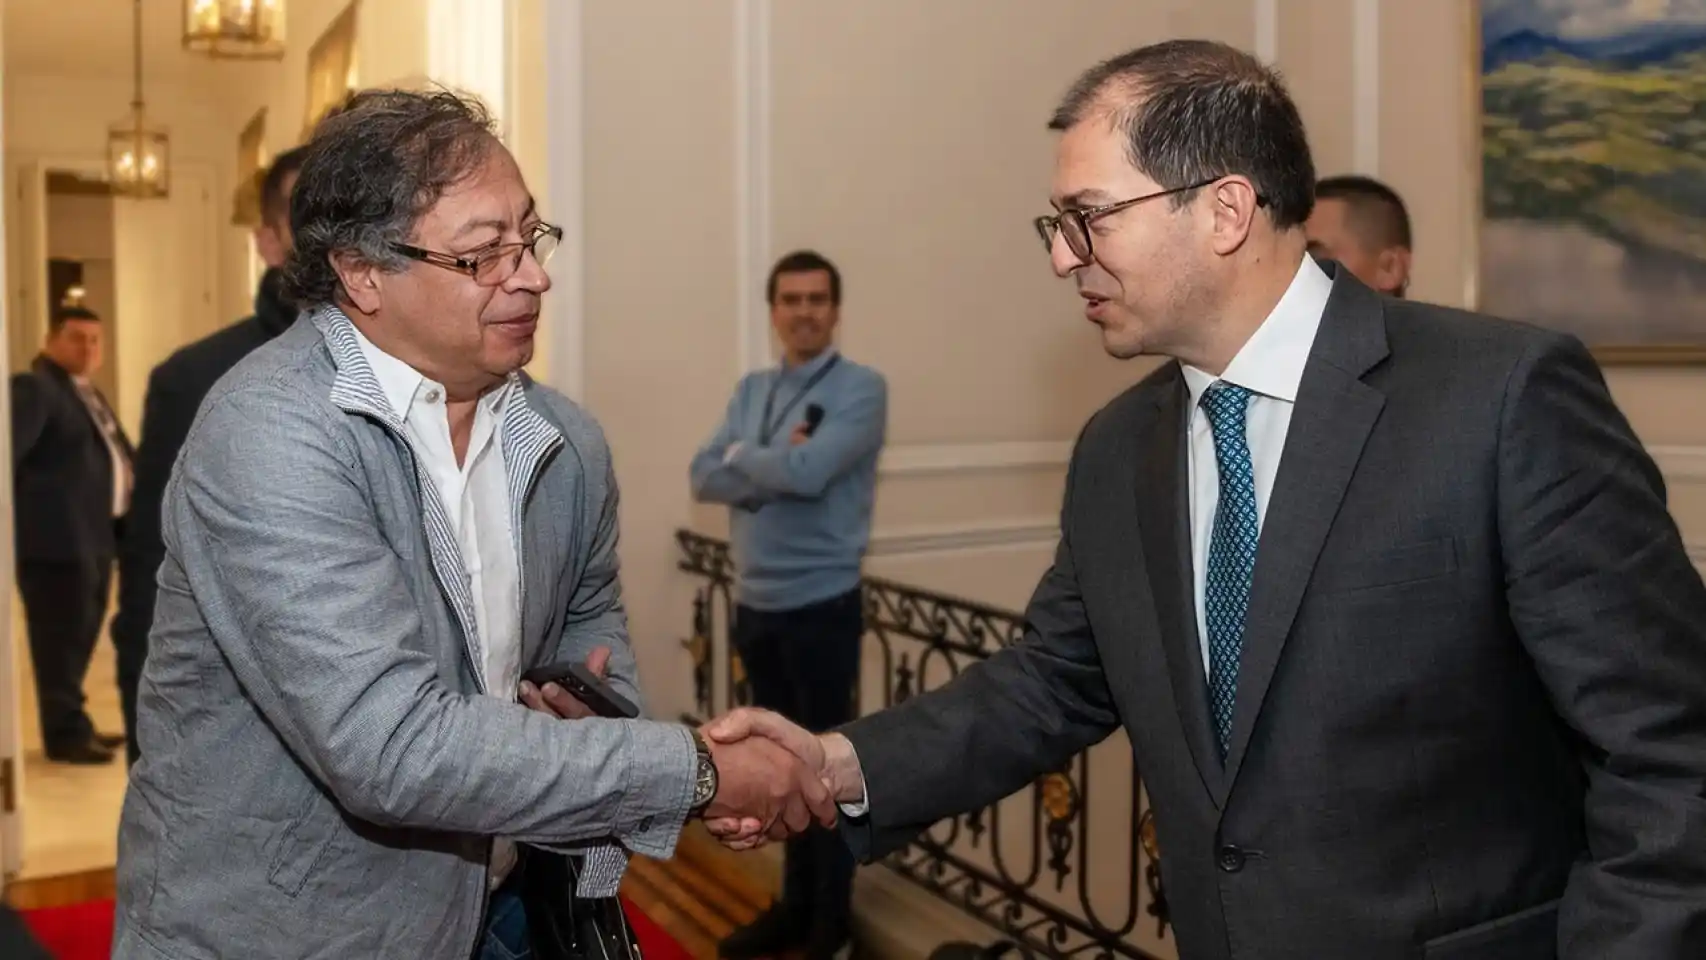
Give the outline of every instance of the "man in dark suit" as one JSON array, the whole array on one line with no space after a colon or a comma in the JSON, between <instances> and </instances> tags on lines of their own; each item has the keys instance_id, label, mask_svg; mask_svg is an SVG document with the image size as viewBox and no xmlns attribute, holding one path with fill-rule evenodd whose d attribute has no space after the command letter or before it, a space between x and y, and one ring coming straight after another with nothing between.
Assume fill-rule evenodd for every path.
<instances>
[{"instance_id":1,"label":"man in dark suit","mask_svg":"<svg viewBox=\"0 0 1706 960\"><path fill-rule=\"evenodd\" d=\"M134 765L139 755L135 726L137 692L147 651L156 593L156 575L164 555L159 516L166 483L201 402L213 385L242 358L285 331L295 320L298 311L281 296L282 267L292 247L289 219L289 197L306 151L300 147L281 153L267 170L260 185L261 220L254 232L256 251L267 267L254 299L255 314L178 350L154 369L149 378L137 458L134 506L121 547L119 599L111 630L117 655L121 704L128 740L128 761Z\"/></svg>"},{"instance_id":2,"label":"man in dark suit","mask_svg":"<svg viewBox=\"0 0 1706 960\"><path fill-rule=\"evenodd\" d=\"M1663 482L1579 341L1561 333L1377 295L1339 266L1304 254L1314 174L1300 117L1278 79L1250 56L1216 43L1176 41L1140 49L1089 71L1058 109L1054 213L1038 221L1057 274L1073 277L1109 354L1173 358L1094 416L1079 438L1066 479L1060 545L1029 606L1027 636L940 689L816 739L764 712L740 711L709 730L720 741L756 732L779 740L820 770L849 815L845 834L866 861L894 850L934 821L996 801L1124 727L1153 804L1168 898L1185 960L1543 960L1684 960L1706 956L1706 590L1666 509ZM758 842L741 824L714 826L734 846Z\"/></svg>"},{"instance_id":3,"label":"man in dark suit","mask_svg":"<svg viewBox=\"0 0 1706 960\"><path fill-rule=\"evenodd\" d=\"M15 544L18 587L23 601L37 687L42 737L47 758L60 763L97 764L110 762L121 738L98 734L84 707L83 681L105 617L118 525L127 512L132 486L133 449L103 395L87 378L101 365L101 318L83 307L69 306L55 310L42 352L30 369L11 380Z\"/></svg>"}]
</instances>

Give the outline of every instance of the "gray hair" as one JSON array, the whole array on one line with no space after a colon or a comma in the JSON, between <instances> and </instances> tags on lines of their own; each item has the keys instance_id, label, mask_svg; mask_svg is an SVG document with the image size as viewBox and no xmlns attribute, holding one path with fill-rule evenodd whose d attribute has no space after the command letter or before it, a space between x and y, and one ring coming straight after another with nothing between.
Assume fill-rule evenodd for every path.
<instances>
[{"instance_id":1,"label":"gray hair","mask_svg":"<svg viewBox=\"0 0 1706 960\"><path fill-rule=\"evenodd\" d=\"M333 255L351 255L388 273L402 271L411 262L395 248L410 240L418 220L453 186L475 172L498 144L489 113L478 100L448 91L371 90L358 92L315 128L290 199L290 219L294 248L285 267L285 296L303 307L342 301L342 282L332 264Z\"/></svg>"}]
</instances>

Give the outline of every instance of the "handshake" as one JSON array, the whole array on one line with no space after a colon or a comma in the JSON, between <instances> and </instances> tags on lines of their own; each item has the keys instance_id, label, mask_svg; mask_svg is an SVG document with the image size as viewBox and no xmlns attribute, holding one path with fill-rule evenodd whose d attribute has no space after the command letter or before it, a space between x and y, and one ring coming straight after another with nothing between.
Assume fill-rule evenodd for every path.
<instances>
[{"instance_id":1,"label":"handshake","mask_svg":"<svg viewBox=\"0 0 1706 960\"><path fill-rule=\"evenodd\" d=\"M863 775L851 743L839 734L815 735L770 711L741 707L700 728L717 771L718 790L702 812L709 831L730 849L745 850L802 833L815 821L827 827L836 824L838 803L863 803L865 791ZM566 720L595 716L592 710L554 682L540 688L522 680L517 697L527 707ZM611 651L599 646L585 660L589 671L602 679L606 672Z\"/></svg>"},{"instance_id":2,"label":"handshake","mask_svg":"<svg viewBox=\"0 0 1706 960\"><path fill-rule=\"evenodd\" d=\"M772 712L742 707L700 728L718 772L718 790L702 814L709 832L732 850L747 850L801 833L815 821L827 827L836 824L838 804L863 803L865 790L862 773L850 741L838 734L815 735Z\"/></svg>"}]
</instances>

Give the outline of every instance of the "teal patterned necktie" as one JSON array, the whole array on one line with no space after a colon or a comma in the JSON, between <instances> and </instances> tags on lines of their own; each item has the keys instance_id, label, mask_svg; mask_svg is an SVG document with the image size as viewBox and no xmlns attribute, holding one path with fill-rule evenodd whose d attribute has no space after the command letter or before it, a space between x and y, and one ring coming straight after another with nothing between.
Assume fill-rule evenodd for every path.
<instances>
[{"instance_id":1,"label":"teal patterned necktie","mask_svg":"<svg viewBox=\"0 0 1706 960\"><path fill-rule=\"evenodd\" d=\"M1206 565L1205 614L1208 635L1210 704L1221 759L1225 760L1231 733L1245 620L1248 610L1259 532L1252 459L1246 436L1246 415L1252 395L1249 390L1220 380L1207 389L1199 401L1210 423L1219 475L1219 492Z\"/></svg>"}]
</instances>

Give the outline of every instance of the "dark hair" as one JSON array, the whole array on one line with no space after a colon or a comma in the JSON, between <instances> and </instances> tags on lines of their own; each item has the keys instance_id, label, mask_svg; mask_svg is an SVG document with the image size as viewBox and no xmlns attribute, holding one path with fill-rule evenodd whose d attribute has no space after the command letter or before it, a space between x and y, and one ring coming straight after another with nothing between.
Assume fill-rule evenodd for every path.
<instances>
[{"instance_id":1,"label":"dark hair","mask_svg":"<svg viewBox=\"0 0 1706 960\"><path fill-rule=\"evenodd\" d=\"M1311 211L1315 174L1301 116L1276 72L1246 53L1221 43L1201 40L1172 40L1139 48L1090 68L1072 87L1051 118L1049 128L1063 131L1097 115L1111 120L1127 135L1128 160L1163 189L1178 189L1207 179L1236 174L1249 178L1266 204L1276 228L1302 225ZM1172 198L1176 208L1190 201L1192 191Z\"/></svg>"},{"instance_id":2,"label":"dark hair","mask_svg":"<svg viewBox=\"0 0 1706 960\"><path fill-rule=\"evenodd\" d=\"M290 220L295 245L285 268L285 297L304 306L338 301L342 283L330 260L335 253L353 253L367 263L389 271L401 271L411 262L394 248L410 239L417 222L448 190L474 172L498 144L487 109L477 100L447 91L369 90L356 92L342 108L323 119L315 129L290 199Z\"/></svg>"},{"instance_id":3,"label":"dark hair","mask_svg":"<svg viewBox=\"0 0 1706 960\"><path fill-rule=\"evenodd\" d=\"M1395 247L1412 249L1412 228L1405 205L1396 191L1376 179L1359 175L1343 175L1323 179L1315 186L1316 199L1337 199L1346 203L1349 223L1362 241L1377 250Z\"/></svg>"},{"instance_id":4,"label":"dark hair","mask_svg":"<svg viewBox=\"0 0 1706 960\"><path fill-rule=\"evenodd\" d=\"M61 306L54 309L50 315L48 329L50 334L56 334L70 321L102 322L100 316L90 309L80 306Z\"/></svg>"},{"instance_id":5,"label":"dark hair","mask_svg":"<svg viewBox=\"0 0 1706 960\"><path fill-rule=\"evenodd\" d=\"M766 302L774 305L779 277L783 274L823 271L829 275L831 302L838 306L842 299L842 287L840 273L833 263L817 252L810 250L800 250L788 254L779 259L770 271L766 287Z\"/></svg>"},{"instance_id":6,"label":"dark hair","mask_svg":"<svg viewBox=\"0 0 1706 960\"><path fill-rule=\"evenodd\" d=\"M307 154L306 146L298 146L284 151L277 156L261 177L259 191L260 210L263 223L272 224L289 218L289 194L283 189L289 176L300 171Z\"/></svg>"}]
</instances>

